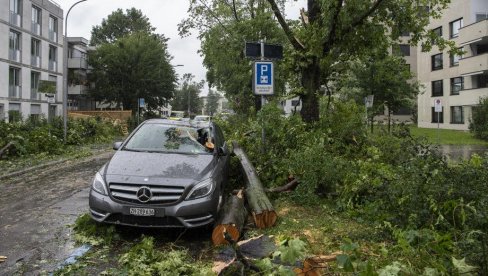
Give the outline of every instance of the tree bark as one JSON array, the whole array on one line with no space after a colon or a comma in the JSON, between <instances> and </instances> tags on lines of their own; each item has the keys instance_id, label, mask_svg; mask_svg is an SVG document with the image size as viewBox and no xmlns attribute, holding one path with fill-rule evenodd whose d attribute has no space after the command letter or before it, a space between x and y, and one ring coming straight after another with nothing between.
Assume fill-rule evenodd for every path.
<instances>
[{"instance_id":1,"label":"tree bark","mask_svg":"<svg viewBox=\"0 0 488 276\"><path fill-rule=\"evenodd\" d=\"M296 179L294 179L286 184L282 186L273 188L271 189L266 189L266 192L286 192L294 190L298 185L299 184L298 179L294 178Z\"/></svg>"},{"instance_id":2,"label":"tree bark","mask_svg":"<svg viewBox=\"0 0 488 276\"><path fill-rule=\"evenodd\" d=\"M314 57L314 61L307 67L302 70L302 77L301 75L302 84L305 89L305 93L302 97L303 100L302 105L301 113L303 120L307 123L311 123L319 120L319 102L318 91L320 88L320 66L317 59Z\"/></svg>"},{"instance_id":3,"label":"tree bark","mask_svg":"<svg viewBox=\"0 0 488 276\"><path fill-rule=\"evenodd\" d=\"M221 210L217 223L212 233L212 240L214 245L219 245L228 244L228 242L225 238L225 233L228 233L233 240L237 242L242 232L243 227L248 213L244 205L244 198L243 191L242 190L236 195L230 195L227 200L226 203Z\"/></svg>"},{"instance_id":4,"label":"tree bark","mask_svg":"<svg viewBox=\"0 0 488 276\"><path fill-rule=\"evenodd\" d=\"M259 228L265 228L273 226L277 220L277 215L271 203L268 198L253 166L243 149L238 146L237 142L233 141L234 152L239 159L246 183L246 188L245 192L248 203L251 209L255 225Z\"/></svg>"}]
</instances>

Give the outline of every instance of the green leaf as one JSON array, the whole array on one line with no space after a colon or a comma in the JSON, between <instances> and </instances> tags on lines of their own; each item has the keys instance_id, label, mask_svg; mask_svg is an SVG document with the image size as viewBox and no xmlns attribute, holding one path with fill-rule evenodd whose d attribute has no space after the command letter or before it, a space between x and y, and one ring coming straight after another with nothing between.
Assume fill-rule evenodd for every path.
<instances>
[{"instance_id":1,"label":"green leaf","mask_svg":"<svg viewBox=\"0 0 488 276\"><path fill-rule=\"evenodd\" d=\"M476 270L477 272L477 267L469 265L466 263L465 258L463 258L459 260L454 257L452 257L452 262L455 268L458 270L459 274L466 275L475 275Z\"/></svg>"},{"instance_id":2,"label":"green leaf","mask_svg":"<svg viewBox=\"0 0 488 276\"><path fill-rule=\"evenodd\" d=\"M350 256L345 254L341 254L337 256L337 261L338 267L343 269L347 272L354 272L354 268Z\"/></svg>"}]
</instances>

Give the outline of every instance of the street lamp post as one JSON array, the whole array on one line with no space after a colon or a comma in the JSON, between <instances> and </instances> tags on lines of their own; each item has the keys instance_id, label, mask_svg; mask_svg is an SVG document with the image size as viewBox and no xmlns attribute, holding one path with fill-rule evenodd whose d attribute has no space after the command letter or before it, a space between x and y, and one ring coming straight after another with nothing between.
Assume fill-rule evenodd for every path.
<instances>
[{"instance_id":1,"label":"street lamp post","mask_svg":"<svg viewBox=\"0 0 488 276\"><path fill-rule=\"evenodd\" d=\"M68 112L67 112L68 90L68 46L67 27L68 17L70 12L73 7L82 2L86 1L88 0L80 0L72 5L68 10L68 11L64 20L65 25L64 28L65 33L64 36L64 44L63 42L64 47L63 70L64 70L63 75L64 79L63 88L63 122L64 130L63 134L64 143L68 142L67 141L67 116Z\"/></svg>"}]
</instances>

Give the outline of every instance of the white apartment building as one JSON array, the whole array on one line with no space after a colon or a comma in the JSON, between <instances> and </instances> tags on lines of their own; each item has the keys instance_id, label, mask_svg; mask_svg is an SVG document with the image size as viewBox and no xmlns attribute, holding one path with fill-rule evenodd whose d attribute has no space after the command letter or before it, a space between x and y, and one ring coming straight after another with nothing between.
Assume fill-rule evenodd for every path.
<instances>
[{"instance_id":1,"label":"white apartment building","mask_svg":"<svg viewBox=\"0 0 488 276\"><path fill-rule=\"evenodd\" d=\"M89 87L87 76L89 69L87 58L88 50L89 52L88 40L82 37L68 37L68 65L67 63L68 71L68 110L96 110L96 102L90 99L87 94Z\"/></svg>"},{"instance_id":2,"label":"white apartment building","mask_svg":"<svg viewBox=\"0 0 488 276\"><path fill-rule=\"evenodd\" d=\"M479 97L488 97L488 0L452 0L449 8L444 11L441 18L431 20L429 27L445 39L453 40L458 47L466 53L462 56L450 55L447 50L441 51L435 45L430 52L422 52L419 46L417 64L418 81L425 86L425 92L418 97L418 126L425 128L436 128L439 121L440 128L463 130L468 130L472 108L479 104ZM435 113L434 106L438 99L442 107L442 112Z\"/></svg>"},{"instance_id":3,"label":"white apartment building","mask_svg":"<svg viewBox=\"0 0 488 276\"><path fill-rule=\"evenodd\" d=\"M63 54L63 38L62 34L63 18L63 11L59 5L49 0L0 0L0 49L0 120L7 120L15 118L20 114L26 119L31 116L43 116L47 117L58 116L62 114ZM40 80L52 81L56 88L52 103L48 103L48 97L44 94L38 92Z\"/></svg>"}]
</instances>

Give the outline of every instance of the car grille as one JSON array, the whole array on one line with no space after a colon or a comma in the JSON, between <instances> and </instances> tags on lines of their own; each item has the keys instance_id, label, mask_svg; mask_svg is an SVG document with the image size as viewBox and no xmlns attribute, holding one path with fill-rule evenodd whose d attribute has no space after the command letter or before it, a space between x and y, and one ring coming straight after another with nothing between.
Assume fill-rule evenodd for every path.
<instances>
[{"instance_id":1,"label":"car grille","mask_svg":"<svg viewBox=\"0 0 488 276\"><path fill-rule=\"evenodd\" d=\"M145 204L168 204L176 202L179 200L184 191L184 187L180 186L165 186L141 184L115 183L110 183L109 186L111 196L115 199L126 202L135 203L141 204L136 195L137 191L144 186L149 188L152 192L152 196L150 200Z\"/></svg>"},{"instance_id":2,"label":"car grille","mask_svg":"<svg viewBox=\"0 0 488 276\"><path fill-rule=\"evenodd\" d=\"M120 214L112 214L104 221L108 223L119 224L136 226L153 227L184 227L181 223L177 218L173 217L144 217L132 216Z\"/></svg>"}]
</instances>

